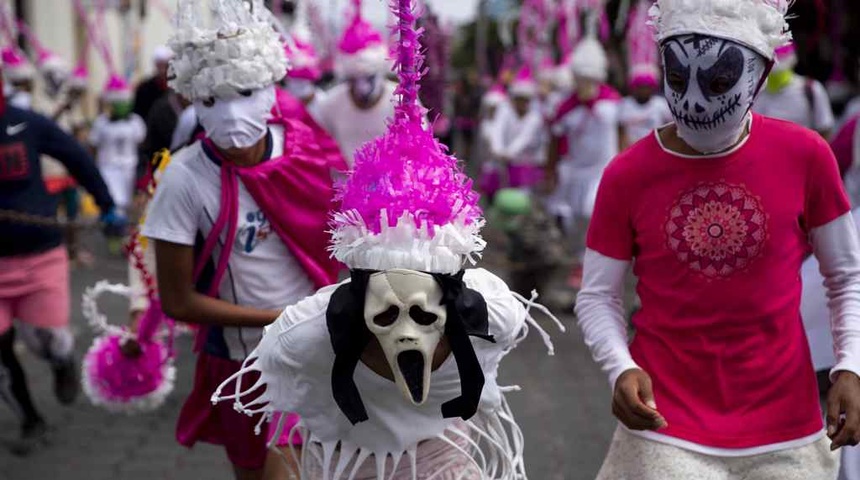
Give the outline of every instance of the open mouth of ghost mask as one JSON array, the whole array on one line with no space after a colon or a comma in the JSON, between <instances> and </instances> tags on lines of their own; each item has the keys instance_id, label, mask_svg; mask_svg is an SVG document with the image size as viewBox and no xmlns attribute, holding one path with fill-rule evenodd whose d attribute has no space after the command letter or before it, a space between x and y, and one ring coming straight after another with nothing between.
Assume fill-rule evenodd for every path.
<instances>
[{"instance_id":1,"label":"open mouth of ghost mask","mask_svg":"<svg viewBox=\"0 0 860 480\"><path fill-rule=\"evenodd\" d=\"M426 362L422 353L416 350L408 350L397 355L397 364L400 372L408 389L412 402L416 404L422 404L425 399L424 385L426 376L425 369Z\"/></svg>"}]
</instances>

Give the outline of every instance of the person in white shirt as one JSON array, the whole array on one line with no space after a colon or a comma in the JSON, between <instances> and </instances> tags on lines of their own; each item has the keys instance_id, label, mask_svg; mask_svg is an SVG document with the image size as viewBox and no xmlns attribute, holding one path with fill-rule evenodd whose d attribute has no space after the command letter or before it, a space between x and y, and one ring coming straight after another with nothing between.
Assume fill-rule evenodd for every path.
<instances>
[{"instance_id":1,"label":"person in white shirt","mask_svg":"<svg viewBox=\"0 0 860 480\"><path fill-rule=\"evenodd\" d=\"M146 138L146 126L144 120L132 111L132 91L124 79L115 75L108 80L102 98L109 106L109 113L103 114L96 118L89 133L89 143L96 151L97 165L121 214L126 214L132 203L138 162L138 147Z\"/></svg>"},{"instance_id":2,"label":"person in white shirt","mask_svg":"<svg viewBox=\"0 0 860 480\"><path fill-rule=\"evenodd\" d=\"M242 0L212 1L213 26L202 31L196 22L195 0L183 0L179 5L180 21L170 43L175 55L171 62L171 88L191 102L207 137L177 152L164 172L149 207L142 234L154 242L159 299L166 314L175 320L199 325L201 344L193 388L179 415L176 440L188 448L201 441L223 446L237 480L261 480L267 455L265 441L253 433L258 420L241 414L228 405L212 406L211 397L218 384L237 371L248 354L256 348L265 326L274 321L285 306L294 304L317 289L336 282L339 267L326 250L328 214L334 196L328 167L318 162L306 127L269 115L276 100L275 84L284 78L288 65L280 39L260 1L251 11ZM241 52L241 58L231 57L229 52Z\"/></svg>"},{"instance_id":3,"label":"person in white shirt","mask_svg":"<svg viewBox=\"0 0 860 480\"><path fill-rule=\"evenodd\" d=\"M794 72L797 62L795 46L791 44L777 50L777 61L768 77L765 88L761 91L753 110L763 115L786 120L816 131L827 139L835 127L835 119L827 92L819 81L798 75Z\"/></svg>"},{"instance_id":4,"label":"person in white shirt","mask_svg":"<svg viewBox=\"0 0 860 480\"><path fill-rule=\"evenodd\" d=\"M533 102L538 93L538 86L533 77L529 66L524 66L510 87L510 101L502 104L498 112L497 127L493 130L496 138L491 144L493 156L501 163L507 166L507 186L511 188L520 188L531 189L542 183L548 136L547 127L538 105Z\"/></svg>"},{"instance_id":5,"label":"person in white shirt","mask_svg":"<svg viewBox=\"0 0 860 480\"><path fill-rule=\"evenodd\" d=\"M331 135L339 145L349 167L352 168L354 151L365 143L385 133L388 119L392 117L394 112L393 97L396 84L386 78L388 48L381 34L361 16L360 1L338 45L338 53L335 59L335 70L342 83L331 89L317 107L318 121Z\"/></svg>"},{"instance_id":6,"label":"person in white shirt","mask_svg":"<svg viewBox=\"0 0 860 480\"><path fill-rule=\"evenodd\" d=\"M651 65L642 65L632 68L630 78L630 95L622 99L619 109L619 124L623 129L622 150L647 136L655 129L671 122L671 113L665 98L659 94L659 68Z\"/></svg>"}]
</instances>

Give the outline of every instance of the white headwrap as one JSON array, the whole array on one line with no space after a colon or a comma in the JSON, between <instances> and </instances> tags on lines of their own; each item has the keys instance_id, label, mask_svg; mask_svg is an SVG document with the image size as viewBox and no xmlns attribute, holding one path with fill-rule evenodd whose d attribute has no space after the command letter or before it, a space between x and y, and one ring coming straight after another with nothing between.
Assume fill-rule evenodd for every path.
<instances>
[{"instance_id":1,"label":"white headwrap","mask_svg":"<svg viewBox=\"0 0 860 480\"><path fill-rule=\"evenodd\" d=\"M237 96L239 91L262 89L279 81L285 76L288 66L279 34L274 29L270 21L272 17L261 0L244 1L240 0L209 0L212 14L212 25L203 26L194 0L180 0L177 18L177 27L168 44L175 54L170 66L169 85L182 96L192 101L211 97L228 98Z\"/></svg>"},{"instance_id":2,"label":"white headwrap","mask_svg":"<svg viewBox=\"0 0 860 480\"><path fill-rule=\"evenodd\" d=\"M774 58L775 49L789 42L792 38L785 17L790 4L790 0L657 0L650 10L651 23L657 28L657 40L661 42L670 37L687 34L698 34L732 40L747 46L770 60Z\"/></svg>"}]
</instances>

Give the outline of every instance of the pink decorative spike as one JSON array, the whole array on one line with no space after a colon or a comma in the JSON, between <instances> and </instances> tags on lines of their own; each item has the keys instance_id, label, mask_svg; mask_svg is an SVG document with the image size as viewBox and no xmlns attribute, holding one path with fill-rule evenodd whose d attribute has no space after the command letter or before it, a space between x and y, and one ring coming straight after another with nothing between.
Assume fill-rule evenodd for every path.
<instances>
[{"instance_id":1,"label":"pink decorative spike","mask_svg":"<svg viewBox=\"0 0 860 480\"><path fill-rule=\"evenodd\" d=\"M463 258L470 257L484 247L477 232L482 224L479 197L472 189L471 181L460 169L456 158L447 154L446 150L423 125L423 113L418 101L419 83L424 72L419 40L421 33L415 26L416 15L413 0L392 0L392 7L397 13L397 24L392 28L398 39L395 67L400 81L396 91L395 117L384 135L364 145L356 152L354 169L345 183L338 187L342 210L336 214L333 223L333 251L335 256L352 268L380 269L405 268L452 273L462 268Z\"/></svg>"}]
</instances>

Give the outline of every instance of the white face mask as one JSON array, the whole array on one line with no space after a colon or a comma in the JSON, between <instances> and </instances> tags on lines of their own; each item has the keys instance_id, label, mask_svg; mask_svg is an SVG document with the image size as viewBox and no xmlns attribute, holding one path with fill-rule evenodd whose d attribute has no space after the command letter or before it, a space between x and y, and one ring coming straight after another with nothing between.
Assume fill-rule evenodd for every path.
<instances>
[{"instance_id":1,"label":"white face mask","mask_svg":"<svg viewBox=\"0 0 860 480\"><path fill-rule=\"evenodd\" d=\"M9 104L17 108L24 110L30 110L32 107L32 96L29 92L23 91L16 91L8 100Z\"/></svg>"},{"instance_id":2,"label":"white face mask","mask_svg":"<svg viewBox=\"0 0 860 480\"><path fill-rule=\"evenodd\" d=\"M348 79L353 93L359 100L365 103L369 103L380 95L383 87L383 78L381 74L374 75Z\"/></svg>"},{"instance_id":3,"label":"white face mask","mask_svg":"<svg viewBox=\"0 0 860 480\"><path fill-rule=\"evenodd\" d=\"M718 38L699 35L684 35L668 39L663 45L663 55L665 70L665 94L677 126L678 136L694 149L705 154L723 151L737 143L745 128L745 120L761 85L767 67L765 58L748 48L737 43Z\"/></svg>"},{"instance_id":4,"label":"white face mask","mask_svg":"<svg viewBox=\"0 0 860 480\"><path fill-rule=\"evenodd\" d=\"M194 105L197 116L208 137L220 148L224 149L237 148L247 148L252 146L264 136L267 130L267 120L275 101L275 90L273 85L263 89L251 91L249 95L226 99L215 98L210 101L195 101Z\"/></svg>"},{"instance_id":5,"label":"white face mask","mask_svg":"<svg viewBox=\"0 0 860 480\"><path fill-rule=\"evenodd\" d=\"M301 100L306 100L315 94L315 86L312 81L304 79L287 79L285 85L286 90L293 96Z\"/></svg>"},{"instance_id":6,"label":"white face mask","mask_svg":"<svg viewBox=\"0 0 860 480\"><path fill-rule=\"evenodd\" d=\"M396 269L374 274L369 279L366 296L364 317L367 328L377 337L395 377L395 382L406 399L416 405L422 405L428 397L434 353L445 331L446 309L442 304L443 294L441 287L431 275L416 271Z\"/></svg>"}]
</instances>

